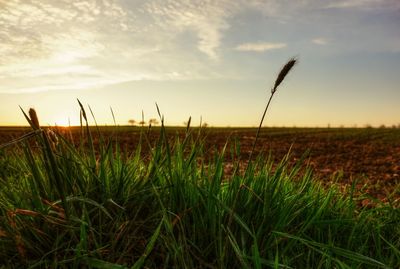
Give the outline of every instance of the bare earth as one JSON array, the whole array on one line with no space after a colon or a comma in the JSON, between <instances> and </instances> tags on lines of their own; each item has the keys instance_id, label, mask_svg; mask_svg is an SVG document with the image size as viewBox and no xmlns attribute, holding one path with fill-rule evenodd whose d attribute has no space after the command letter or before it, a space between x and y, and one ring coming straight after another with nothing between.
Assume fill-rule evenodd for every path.
<instances>
[{"instance_id":1,"label":"bare earth","mask_svg":"<svg viewBox=\"0 0 400 269\"><path fill-rule=\"evenodd\" d=\"M308 151L304 162L312 168L315 176L327 186L337 184L344 189L356 181L357 192L371 195L371 199L364 198L359 201L364 206L375 204L373 197L386 202L390 201L398 204L400 200L400 128L361 128L357 129L343 128L264 128L261 133L257 146L256 154L261 152L272 155L275 161L279 161L290 151L290 162L294 163L302 157ZM205 128L207 149L211 152L222 148L228 140L232 142L235 138L241 145L241 160L247 160L255 137L256 129L242 128ZM128 150L132 150L136 147L139 137L139 127L117 127L118 141ZM12 128L0 127L0 145L29 131L27 128ZM183 133L185 128L167 128L169 136ZM116 128L106 127L101 127L101 131L106 137ZM156 139L159 133L156 128L149 132L150 140ZM79 128L73 128L74 137L78 140ZM229 156L227 153L227 163L226 172L230 173ZM229 142L228 150L233 143Z\"/></svg>"}]
</instances>

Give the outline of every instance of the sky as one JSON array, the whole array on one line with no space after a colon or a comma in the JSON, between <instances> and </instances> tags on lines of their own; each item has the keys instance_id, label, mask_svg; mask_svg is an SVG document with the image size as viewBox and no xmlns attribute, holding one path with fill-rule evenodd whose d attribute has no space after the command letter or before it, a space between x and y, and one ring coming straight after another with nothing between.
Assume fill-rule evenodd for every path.
<instances>
[{"instance_id":1,"label":"sky","mask_svg":"<svg viewBox=\"0 0 400 269\"><path fill-rule=\"evenodd\" d=\"M112 109L118 124L125 125L131 118L140 122L143 110L145 120L158 117L155 102L159 106L167 125L182 125L191 115L194 126L201 120L212 126L257 126L279 70L291 57L296 57L299 62L288 76L275 95L265 121L265 126L320 126L390 126L400 124L400 1L392 0L201 0L0 0L0 125L16 125L27 124L18 106L26 110L32 107L37 111L42 125L79 125L79 108L76 98L92 109L98 124L113 124Z\"/></svg>"}]
</instances>

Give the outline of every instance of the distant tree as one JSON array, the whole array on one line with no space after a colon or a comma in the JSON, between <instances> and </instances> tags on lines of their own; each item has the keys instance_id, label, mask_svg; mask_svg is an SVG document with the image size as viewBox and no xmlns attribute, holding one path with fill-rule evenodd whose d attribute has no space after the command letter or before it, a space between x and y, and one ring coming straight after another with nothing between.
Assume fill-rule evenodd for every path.
<instances>
[{"instance_id":1,"label":"distant tree","mask_svg":"<svg viewBox=\"0 0 400 269\"><path fill-rule=\"evenodd\" d=\"M136 121L133 119L129 119L131 120L128 120L129 125L135 126Z\"/></svg>"},{"instance_id":2,"label":"distant tree","mask_svg":"<svg viewBox=\"0 0 400 269\"><path fill-rule=\"evenodd\" d=\"M149 119L149 125L151 125L155 126L159 124L158 120L156 118L153 118Z\"/></svg>"},{"instance_id":3,"label":"distant tree","mask_svg":"<svg viewBox=\"0 0 400 269\"><path fill-rule=\"evenodd\" d=\"M206 128L210 125L208 123L204 122L202 125L203 128Z\"/></svg>"}]
</instances>

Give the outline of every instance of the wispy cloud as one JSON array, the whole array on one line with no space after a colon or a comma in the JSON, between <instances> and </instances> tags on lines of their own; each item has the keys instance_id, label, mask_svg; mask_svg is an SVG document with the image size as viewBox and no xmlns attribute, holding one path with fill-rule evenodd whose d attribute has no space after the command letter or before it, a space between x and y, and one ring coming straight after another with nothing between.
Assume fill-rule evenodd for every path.
<instances>
[{"instance_id":1,"label":"wispy cloud","mask_svg":"<svg viewBox=\"0 0 400 269\"><path fill-rule=\"evenodd\" d=\"M128 13L119 6L116 0L97 1L93 0L79 1L74 0L70 1L28 0L24 1L10 0L8 1L0 2L0 52L0 69L2 73L0 92L18 91L23 88L27 92L31 86L33 92L44 88L52 89L65 88L75 89L78 85L94 85L87 77L87 73L96 73L97 78L91 80L98 81L98 85L109 83L110 79L105 79L96 67L85 62L95 58L101 57L102 52L107 48L107 44L103 42L112 28L115 33L130 30L122 25L130 25ZM14 82L21 80L25 81L26 87Z\"/></svg>"},{"instance_id":2,"label":"wispy cloud","mask_svg":"<svg viewBox=\"0 0 400 269\"><path fill-rule=\"evenodd\" d=\"M221 46L224 33L230 26L229 20L238 10L239 5L228 0L214 1L206 1L200 4L193 1L179 0L139 0L135 1L115 0L73 0L69 1L37 0L14 0L0 1L0 68L2 75L0 79L0 92L5 92L32 87L33 91L47 87L52 89L77 87L71 80L62 79L66 76L81 80L81 84L92 85L88 75L96 77L99 87L111 80L103 75L112 73L116 82L129 78L134 79L170 80L189 79L218 76L208 65L208 62L218 62L221 57ZM24 77L37 78L29 81L30 85L14 87L15 81ZM62 81L66 84L53 87Z\"/></svg>"},{"instance_id":3,"label":"wispy cloud","mask_svg":"<svg viewBox=\"0 0 400 269\"><path fill-rule=\"evenodd\" d=\"M387 9L399 6L399 0L331 0L323 1L311 0L295 1L281 0L220 0L216 1L162 0L0 0L0 92L37 91L45 88L52 89L74 89L85 86L92 88L128 80L191 80L195 79L237 77L238 73L243 74L241 69L231 64L237 59L227 57L232 51L253 52L270 52L287 47L287 43L253 42L259 40L274 40L278 39L294 41L290 48L295 50L299 46L324 45L331 41L322 37L327 33L333 33L329 37L338 42L342 39L336 37L338 32L347 37L345 49L360 49L360 37L371 42L362 42L370 49L398 51L397 22L392 15L390 23L378 29L374 26L342 29L357 24L363 16L370 15L371 10L364 11L363 7L374 7L379 5ZM343 8L350 7L357 7L356 17L351 9L344 19L337 23L336 12L343 13L334 6ZM298 42L304 32L310 42ZM379 34L380 38L371 37L371 30ZM353 38L353 42L347 42Z\"/></svg>"},{"instance_id":4,"label":"wispy cloud","mask_svg":"<svg viewBox=\"0 0 400 269\"><path fill-rule=\"evenodd\" d=\"M352 8L371 9L375 9L396 8L400 8L400 2L396 0L336 0L334 1L330 1L326 4L325 8Z\"/></svg>"},{"instance_id":5,"label":"wispy cloud","mask_svg":"<svg viewBox=\"0 0 400 269\"><path fill-rule=\"evenodd\" d=\"M222 32L230 28L228 20L235 12L238 6L232 1L223 0L219 1L205 1L200 4L193 1L184 1L160 0L158 1L152 1L146 5L146 9L153 17L160 27L164 28L170 34L174 32L179 34L187 31L191 31L195 33L198 39L196 46L199 51L207 55L210 59L217 60L219 57L217 51L221 44Z\"/></svg>"},{"instance_id":6,"label":"wispy cloud","mask_svg":"<svg viewBox=\"0 0 400 269\"><path fill-rule=\"evenodd\" d=\"M312 43L318 45L326 45L328 44L328 40L326 38L318 37L320 38L315 38L311 40Z\"/></svg>"},{"instance_id":7,"label":"wispy cloud","mask_svg":"<svg viewBox=\"0 0 400 269\"><path fill-rule=\"evenodd\" d=\"M254 43L245 43L238 45L235 49L235 50L240 51L246 51L259 52L263 52L271 50L280 49L287 47L287 44L285 43L279 43L261 42L258 42Z\"/></svg>"}]
</instances>

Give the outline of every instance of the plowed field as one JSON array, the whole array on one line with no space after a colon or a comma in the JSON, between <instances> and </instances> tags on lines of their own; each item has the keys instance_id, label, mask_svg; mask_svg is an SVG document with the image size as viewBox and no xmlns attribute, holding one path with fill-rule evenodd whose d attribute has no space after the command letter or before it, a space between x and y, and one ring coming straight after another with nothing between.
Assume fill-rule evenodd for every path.
<instances>
[{"instance_id":1,"label":"plowed field","mask_svg":"<svg viewBox=\"0 0 400 269\"><path fill-rule=\"evenodd\" d=\"M305 155L304 163L313 169L315 177L329 187L332 183L344 188L356 182L357 193L365 193L383 201L399 201L400 193L400 128L277 128L264 128L261 133L256 149L256 153L270 154L275 161L279 161L290 151L289 161L293 163ZM255 138L256 129L244 128L204 128L206 149L211 153L222 148L227 141L231 141L228 145L228 150L235 139L240 145L240 154L245 166L253 142ZM100 131L107 137L113 133L117 135L122 147L132 151L138 143L140 134L140 127L118 127L117 129L109 127L101 127ZM0 127L0 145L29 131L29 129ZM172 138L174 134L184 134L185 128L167 128L168 135ZM159 130L155 128L149 132L149 139L154 141L158 136ZM226 173L231 173L230 154L227 155ZM373 199L364 198L359 202L365 205L374 204ZM79 139L80 128L73 128L72 131L74 139Z\"/></svg>"}]
</instances>

